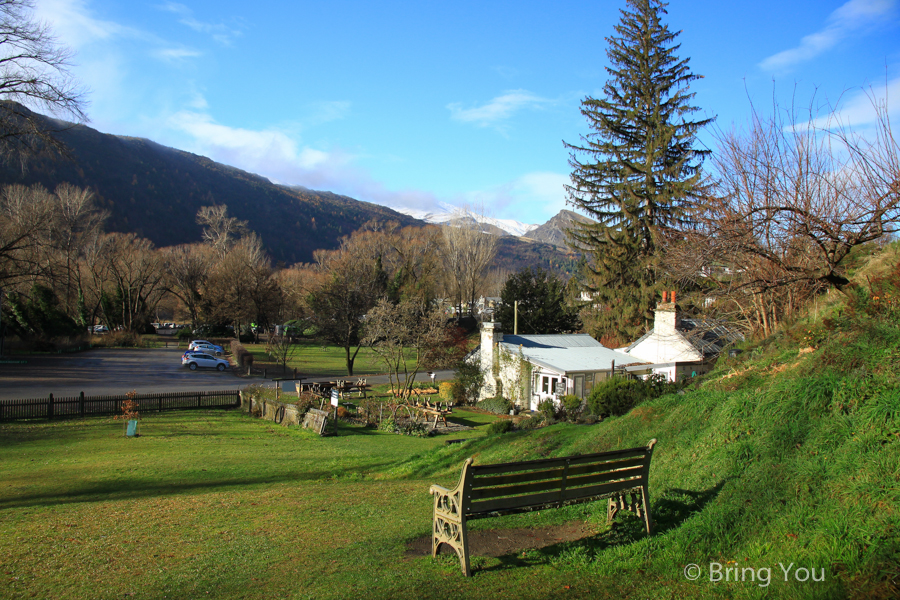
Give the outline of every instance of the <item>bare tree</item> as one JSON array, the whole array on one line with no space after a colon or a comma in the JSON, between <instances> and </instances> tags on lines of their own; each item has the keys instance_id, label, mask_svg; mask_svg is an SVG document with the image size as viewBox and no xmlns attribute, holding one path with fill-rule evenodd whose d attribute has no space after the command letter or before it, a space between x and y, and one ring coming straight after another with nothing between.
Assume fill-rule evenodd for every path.
<instances>
[{"instance_id":1,"label":"bare tree","mask_svg":"<svg viewBox=\"0 0 900 600\"><path fill-rule=\"evenodd\" d=\"M27 187L19 185L11 185L0 188L0 285L7 286L36 277L40 272L42 267L40 254L38 251L39 241L44 235L53 211L53 204L49 194L41 185Z\"/></svg>"},{"instance_id":2,"label":"bare tree","mask_svg":"<svg viewBox=\"0 0 900 600\"><path fill-rule=\"evenodd\" d=\"M229 249L221 259L216 261L207 278L202 296L201 311L205 319L213 323L233 323L238 334L242 324L249 323L256 315L262 302L267 295L275 295L278 291L274 284L270 263L263 249L261 240L257 235L252 233L243 237Z\"/></svg>"},{"instance_id":3,"label":"bare tree","mask_svg":"<svg viewBox=\"0 0 900 600\"><path fill-rule=\"evenodd\" d=\"M348 375L352 376L354 362L363 343L362 325L364 317L386 293L386 275L378 267L378 257L372 254L371 239L362 233L358 232L342 241L341 247L334 251L317 251L314 256L317 262L311 269L307 298L307 305L310 317L318 329L319 336L344 348Z\"/></svg>"},{"instance_id":4,"label":"bare tree","mask_svg":"<svg viewBox=\"0 0 900 600\"><path fill-rule=\"evenodd\" d=\"M32 14L34 5L33 0L0 0L0 156L7 158L17 157L23 159L46 148L65 150L62 144L53 134L69 126L64 124L48 129L49 121L23 107L20 103L44 110L55 116L83 123L87 120L84 110L84 92L75 82L70 72L72 54L69 49L59 46L48 25L35 21Z\"/></svg>"},{"instance_id":5,"label":"bare tree","mask_svg":"<svg viewBox=\"0 0 900 600\"><path fill-rule=\"evenodd\" d=\"M165 293L162 254L153 248L153 243L132 233L112 233L103 236L88 249L93 293L98 299L108 325L119 324L127 330L137 332L148 323L156 305Z\"/></svg>"},{"instance_id":6,"label":"bare tree","mask_svg":"<svg viewBox=\"0 0 900 600\"><path fill-rule=\"evenodd\" d=\"M701 212L695 214L695 226L679 233L669 246L668 261L672 271L704 288L711 297L722 297L743 312L757 315L764 330L771 330L784 315L816 291L830 286L842 291L850 284L844 266L853 249L897 232L900 227L900 155L890 124L886 105L872 100L877 122L868 137L861 136L833 115L824 119L799 118L795 111L786 114L777 107L768 118L754 111L750 131L719 132L719 147L714 159L718 176Z\"/></svg>"},{"instance_id":7,"label":"bare tree","mask_svg":"<svg viewBox=\"0 0 900 600\"><path fill-rule=\"evenodd\" d=\"M163 255L166 289L183 303L189 314L194 328L200 325L199 316L203 293L208 276L214 262L211 249L199 244L176 246L162 249Z\"/></svg>"},{"instance_id":8,"label":"bare tree","mask_svg":"<svg viewBox=\"0 0 900 600\"><path fill-rule=\"evenodd\" d=\"M270 335L267 340L266 353L282 366L283 371L287 371L287 364L295 354L297 347L287 335Z\"/></svg>"},{"instance_id":9,"label":"bare tree","mask_svg":"<svg viewBox=\"0 0 900 600\"><path fill-rule=\"evenodd\" d=\"M443 351L443 343L447 338L445 320L439 311L431 310L422 299L409 298L395 304L384 298L366 315L366 336L364 342L377 354L388 369L390 382L393 388L402 390L402 397L408 398L416 375Z\"/></svg>"},{"instance_id":10,"label":"bare tree","mask_svg":"<svg viewBox=\"0 0 900 600\"><path fill-rule=\"evenodd\" d=\"M203 240L218 251L219 255L223 257L239 238L247 233L247 222L236 218L227 216L227 205L207 206L201 207L197 214L197 223L203 226Z\"/></svg>"},{"instance_id":11,"label":"bare tree","mask_svg":"<svg viewBox=\"0 0 900 600\"><path fill-rule=\"evenodd\" d=\"M442 252L449 291L461 314L463 305L468 314L473 314L475 304L482 289L483 275L495 257L498 241L497 236L484 231L483 217L472 217L467 209L460 209L449 224L442 227Z\"/></svg>"}]
</instances>

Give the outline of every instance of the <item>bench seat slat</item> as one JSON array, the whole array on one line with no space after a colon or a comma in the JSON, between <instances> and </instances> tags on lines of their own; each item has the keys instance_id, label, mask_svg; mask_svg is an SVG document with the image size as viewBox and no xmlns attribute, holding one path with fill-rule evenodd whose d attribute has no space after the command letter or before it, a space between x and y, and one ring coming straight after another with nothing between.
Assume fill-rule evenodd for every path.
<instances>
[{"instance_id":1,"label":"bench seat slat","mask_svg":"<svg viewBox=\"0 0 900 600\"><path fill-rule=\"evenodd\" d=\"M562 489L563 481L561 475L555 478L537 482L473 489L468 497L472 500L480 500L507 496L520 495ZM565 480L566 490L574 490L570 493L575 493L575 489L602 482L617 481L636 478L642 475L643 465L611 472L570 477Z\"/></svg>"},{"instance_id":2,"label":"bench seat slat","mask_svg":"<svg viewBox=\"0 0 900 600\"><path fill-rule=\"evenodd\" d=\"M568 489L564 495L557 491L505 498L476 501L470 503L466 512L470 515L481 513L487 513L505 510L525 508L548 503L570 501L584 498L585 499L635 488L640 486L642 480L637 479L602 484L570 491Z\"/></svg>"},{"instance_id":3,"label":"bench seat slat","mask_svg":"<svg viewBox=\"0 0 900 600\"><path fill-rule=\"evenodd\" d=\"M587 473L610 472L617 470L624 469L636 466L643 466L645 463L645 457L634 458L622 460L618 460L614 462L598 464L587 464L570 466L568 473L569 477L580 474Z\"/></svg>"},{"instance_id":4,"label":"bench seat slat","mask_svg":"<svg viewBox=\"0 0 900 600\"><path fill-rule=\"evenodd\" d=\"M543 467L552 468L567 465L576 465L593 462L595 463L612 461L625 458L638 457L643 457L648 453L645 447L585 455L575 456L563 459L557 458L476 466L470 467L474 476L533 470Z\"/></svg>"},{"instance_id":5,"label":"bench seat slat","mask_svg":"<svg viewBox=\"0 0 900 600\"><path fill-rule=\"evenodd\" d=\"M508 475L482 476L473 476L471 483L472 489L527 482L561 477L564 471L564 464L553 468L526 472L519 472ZM611 471L644 465L645 458L641 457L600 464L593 463L570 466L567 474L571 476L586 473L611 472Z\"/></svg>"}]
</instances>

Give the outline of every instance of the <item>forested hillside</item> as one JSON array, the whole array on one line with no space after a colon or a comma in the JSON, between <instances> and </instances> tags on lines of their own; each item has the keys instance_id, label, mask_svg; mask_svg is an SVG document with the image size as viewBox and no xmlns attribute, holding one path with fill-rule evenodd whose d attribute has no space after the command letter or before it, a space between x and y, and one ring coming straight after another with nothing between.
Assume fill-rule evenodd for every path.
<instances>
[{"instance_id":1,"label":"forested hillside","mask_svg":"<svg viewBox=\"0 0 900 600\"><path fill-rule=\"evenodd\" d=\"M381 206L326 192L318 192L276 185L262 177L215 162L205 157L166 147L145 139L108 135L82 125L75 125L55 135L70 149L70 161L54 156L38 156L29 161L24 172L15 163L0 166L0 183L42 184L52 191L62 181L93 190L99 207L110 212L106 227L108 231L133 232L161 246L198 242L201 236L201 227L195 220L200 206L227 204L229 215L249 222L249 228L260 235L273 259L287 264L310 261L314 250L321 248L335 248L340 237L347 235L371 219L394 220L405 226L422 222Z\"/></svg>"},{"instance_id":2,"label":"forested hillside","mask_svg":"<svg viewBox=\"0 0 900 600\"><path fill-rule=\"evenodd\" d=\"M95 192L97 207L109 212L106 231L133 232L152 241L158 247L198 242L201 238L201 227L195 220L201 206L226 205L230 216L248 222L249 229L258 233L273 260L287 265L299 262L311 262L314 250L338 248L340 237L348 235L372 219L398 222L401 226L424 225L422 221L379 205L328 192L310 190L297 186L276 185L263 177L213 161L208 158L161 145L146 139L105 134L84 125L72 125L55 134L69 149L69 159L53 155L38 156L29 160L24 170L16 163L0 164L0 184L41 184L51 191L64 181ZM537 258L548 269L567 271L566 254L549 245L529 243L511 237L504 240L497 267L515 270Z\"/></svg>"}]
</instances>

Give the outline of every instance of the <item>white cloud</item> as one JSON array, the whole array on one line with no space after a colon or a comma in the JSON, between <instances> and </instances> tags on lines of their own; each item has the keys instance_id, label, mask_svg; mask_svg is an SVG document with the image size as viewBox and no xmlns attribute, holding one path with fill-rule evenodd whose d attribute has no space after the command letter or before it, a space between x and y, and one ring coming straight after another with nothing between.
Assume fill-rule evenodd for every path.
<instances>
[{"instance_id":1,"label":"white cloud","mask_svg":"<svg viewBox=\"0 0 900 600\"><path fill-rule=\"evenodd\" d=\"M222 23L216 23L201 21L195 18L191 9L185 5L171 1L165 3L158 8L175 14L181 17L178 22L187 26L195 31L209 35L218 42L224 45L230 45L234 38L243 34L240 30L226 25Z\"/></svg>"},{"instance_id":2,"label":"white cloud","mask_svg":"<svg viewBox=\"0 0 900 600\"><path fill-rule=\"evenodd\" d=\"M77 50L85 46L119 37L125 37L137 35L137 31L114 22L95 18L84 0L37 0L34 13L38 20L52 24L54 34L68 46Z\"/></svg>"},{"instance_id":3,"label":"white cloud","mask_svg":"<svg viewBox=\"0 0 900 600\"><path fill-rule=\"evenodd\" d=\"M160 48L151 52L151 55L157 58L167 61L180 61L186 59L199 57L203 54L199 51L188 48Z\"/></svg>"},{"instance_id":4,"label":"white cloud","mask_svg":"<svg viewBox=\"0 0 900 600\"><path fill-rule=\"evenodd\" d=\"M539 108L553 102L525 90L520 89L508 91L484 105L470 108L463 108L460 103L452 103L447 105L453 119L465 123L473 123L479 126L497 126L500 122L509 118L517 111L528 108Z\"/></svg>"},{"instance_id":5,"label":"white cloud","mask_svg":"<svg viewBox=\"0 0 900 600\"><path fill-rule=\"evenodd\" d=\"M505 218L536 223L542 223L555 215L566 207L566 194L563 186L569 182L569 175L551 172L531 172L523 175L509 182L484 190L480 190L464 193L458 198L453 199L453 204L484 207L486 212L499 218Z\"/></svg>"},{"instance_id":6,"label":"white cloud","mask_svg":"<svg viewBox=\"0 0 900 600\"><path fill-rule=\"evenodd\" d=\"M788 69L798 64L815 58L855 32L883 23L895 14L896 0L851 0L831 13L824 28L819 31L802 38L799 46L775 54L764 59L759 66L766 71L779 71Z\"/></svg>"},{"instance_id":7,"label":"white cloud","mask_svg":"<svg viewBox=\"0 0 900 600\"><path fill-rule=\"evenodd\" d=\"M861 89L846 95L838 103L836 108L827 115L816 118L805 125L819 128L828 128L839 126L858 129L874 124L877 119L876 106L883 108L895 120L900 114L900 77L887 82L884 86L872 86L866 89Z\"/></svg>"},{"instance_id":8,"label":"white cloud","mask_svg":"<svg viewBox=\"0 0 900 600\"><path fill-rule=\"evenodd\" d=\"M232 127L218 123L209 115L201 112L181 111L169 118L168 125L174 129L186 133L193 138L193 146L200 149L202 154L223 162L288 183L299 183L290 179L290 174L318 169L335 158L324 152L309 148L301 148L296 140L277 130L265 130L259 131Z\"/></svg>"}]
</instances>

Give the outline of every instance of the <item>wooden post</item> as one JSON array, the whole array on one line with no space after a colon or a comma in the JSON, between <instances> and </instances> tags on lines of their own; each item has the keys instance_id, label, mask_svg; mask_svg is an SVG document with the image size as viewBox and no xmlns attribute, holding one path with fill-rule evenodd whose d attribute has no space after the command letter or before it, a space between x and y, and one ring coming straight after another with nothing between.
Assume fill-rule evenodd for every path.
<instances>
[{"instance_id":1,"label":"wooden post","mask_svg":"<svg viewBox=\"0 0 900 600\"><path fill-rule=\"evenodd\" d=\"M48 409L48 419L53 419L54 413L54 400L52 392L49 396Z\"/></svg>"},{"instance_id":2,"label":"wooden post","mask_svg":"<svg viewBox=\"0 0 900 600\"><path fill-rule=\"evenodd\" d=\"M80 394L79 406L80 408L80 416L83 417L85 416L85 402L84 400L85 396L83 391L81 391Z\"/></svg>"},{"instance_id":3,"label":"wooden post","mask_svg":"<svg viewBox=\"0 0 900 600\"><path fill-rule=\"evenodd\" d=\"M202 407L202 398L201 393L198 393L197 400L197 405L198 409Z\"/></svg>"}]
</instances>

